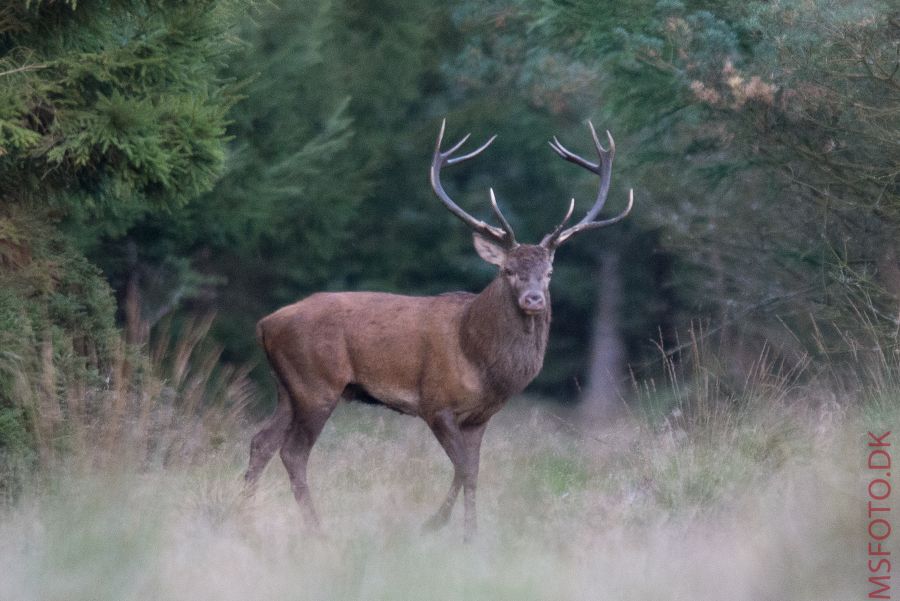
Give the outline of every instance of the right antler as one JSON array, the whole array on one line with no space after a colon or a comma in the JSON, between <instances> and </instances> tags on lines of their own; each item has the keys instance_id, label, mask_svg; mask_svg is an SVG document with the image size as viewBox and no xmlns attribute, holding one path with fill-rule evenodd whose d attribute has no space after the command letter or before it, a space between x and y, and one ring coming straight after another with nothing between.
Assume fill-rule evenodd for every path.
<instances>
[{"instance_id":1,"label":"right antler","mask_svg":"<svg viewBox=\"0 0 900 601\"><path fill-rule=\"evenodd\" d=\"M512 228L499 209L492 188L490 192L492 210L500 222L502 228L495 227L473 217L467 213L454 202L445 191L440 180L440 171L443 166L457 164L477 156L482 152L496 139L496 135L492 136L487 142L477 149L465 155L457 157L451 157L469 138L470 134L465 136L449 150L442 152L441 146L447 119L443 119L436 146L430 171L430 182L436 194L445 206L456 216L479 235L494 241L507 248L517 245Z\"/></svg>"},{"instance_id":2,"label":"right antler","mask_svg":"<svg viewBox=\"0 0 900 601\"><path fill-rule=\"evenodd\" d=\"M564 147L555 136L550 143L551 148L564 159L580 166L600 176L601 179L597 196L594 204L582 220L575 225L567 229L562 229L572 213L572 205L563 222L542 240L541 245L547 248L556 248L572 236L579 232L598 228L613 224L625 218L629 213L633 204L633 190L629 190L629 198L628 205L622 213L610 219L599 221L593 221L604 206L609 190L612 164L615 152L615 143L609 131L606 132L609 140L609 150L603 148L592 123L588 121L594 144L600 160L595 164L573 153Z\"/></svg>"}]
</instances>

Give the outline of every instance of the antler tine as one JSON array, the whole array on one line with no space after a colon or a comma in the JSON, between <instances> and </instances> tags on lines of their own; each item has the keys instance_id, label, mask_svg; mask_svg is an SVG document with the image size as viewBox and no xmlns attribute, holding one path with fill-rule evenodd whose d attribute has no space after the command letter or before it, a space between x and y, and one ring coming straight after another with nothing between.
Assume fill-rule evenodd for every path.
<instances>
[{"instance_id":1,"label":"antler tine","mask_svg":"<svg viewBox=\"0 0 900 601\"><path fill-rule=\"evenodd\" d=\"M588 125L591 132L595 147L600 155L607 153L614 154L615 152L615 144L609 130L605 130L610 143L610 147L608 150L603 148L600 142L597 134L592 122L588 119Z\"/></svg>"},{"instance_id":2,"label":"antler tine","mask_svg":"<svg viewBox=\"0 0 900 601\"><path fill-rule=\"evenodd\" d=\"M465 155L458 157L448 158L446 165L453 165L470 159L478 155L494 142L497 137L496 133L479 148ZM457 146L446 153L449 154L453 152L467 140L471 136L468 133Z\"/></svg>"},{"instance_id":3,"label":"antler tine","mask_svg":"<svg viewBox=\"0 0 900 601\"><path fill-rule=\"evenodd\" d=\"M614 224L624 219L630 212L633 206L633 189L630 189L628 203L625 209L618 215L609 219L601 221L593 221L577 224L561 233L555 241L554 246L559 246L575 234L580 232L599 228Z\"/></svg>"},{"instance_id":4,"label":"antler tine","mask_svg":"<svg viewBox=\"0 0 900 601\"><path fill-rule=\"evenodd\" d=\"M442 121L441 125L435 146L435 150L434 154L439 155L441 151L440 150L446 126L446 117Z\"/></svg>"},{"instance_id":5,"label":"antler tine","mask_svg":"<svg viewBox=\"0 0 900 601\"><path fill-rule=\"evenodd\" d=\"M553 140L548 143L554 151L565 160L572 162L586 169L595 173L598 173L599 165L590 162L565 148L559 141L557 137L554 136Z\"/></svg>"},{"instance_id":6,"label":"antler tine","mask_svg":"<svg viewBox=\"0 0 900 601\"><path fill-rule=\"evenodd\" d=\"M555 244L557 238L564 227L571 217L573 213L575 205L575 199L572 198L567 212L560 224L556 226L552 232L544 237L539 245L545 248L549 248Z\"/></svg>"},{"instance_id":7,"label":"antler tine","mask_svg":"<svg viewBox=\"0 0 900 601\"><path fill-rule=\"evenodd\" d=\"M464 144L472 134L468 133L459 141L447 151L441 152L441 147L446 125L446 117L442 121L441 128L437 140L434 154L441 155L442 159L450 156ZM487 146L485 145L479 150L482 150Z\"/></svg>"},{"instance_id":8,"label":"antler tine","mask_svg":"<svg viewBox=\"0 0 900 601\"><path fill-rule=\"evenodd\" d=\"M440 200L452 213L475 232L504 246L509 248L517 244L511 227L500 211L494 199L492 206L495 214L501 222L502 229L488 224L473 217L456 204L445 191L440 180L440 169L446 165L454 165L470 159L480 154L496 139L496 135L492 136L486 143L470 153L457 157L452 157L453 153L460 149L470 136L468 134L447 151L442 152L441 147L447 120L443 119L432 161L430 172L430 181L433 189Z\"/></svg>"},{"instance_id":9,"label":"antler tine","mask_svg":"<svg viewBox=\"0 0 900 601\"><path fill-rule=\"evenodd\" d=\"M588 123L597 152L600 159L600 163L601 171L595 171L601 178L601 183L598 192L597 198L594 204L579 224L592 222L602 209L606 201L610 184L612 164L615 154L615 143L611 134L607 129L606 133L609 141L609 149L604 149L600 143L599 139L593 125L589 119Z\"/></svg>"},{"instance_id":10,"label":"antler tine","mask_svg":"<svg viewBox=\"0 0 900 601\"><path fill-rule=\"evenodd\" d=\"M497 203L493 188L489 188L492 209L496 217L498 218L512 245L516 245L516 242L513 230L511 226L500 210Z\"/></svg>"},{"instance_id":11,"label":"antler tine","mask_svg":"<svg viewBox=\"0 0 900 601\"><path fill-rule=\"evenodd\" d=\"M580 166L595 174L600 176L600 183L594 203L582 219L574 226L560 232L561 226L543 239L542 244L549 248L559 245L576 233L590 229L594 229L615 223L627 216L631 209L633 202L633 190L629 195L629 205L621 214L614 218L601 221L593 221L603 208L607 198L610 185L612 165L616 150L614 140L608 129L606 132L609 143L608 149L604 148L590 119L588 123L594 145L599 158L597 164L589 161L565 148L555 136L550 143L551 148L564 159Z\"/></svg>"}]
</instances>

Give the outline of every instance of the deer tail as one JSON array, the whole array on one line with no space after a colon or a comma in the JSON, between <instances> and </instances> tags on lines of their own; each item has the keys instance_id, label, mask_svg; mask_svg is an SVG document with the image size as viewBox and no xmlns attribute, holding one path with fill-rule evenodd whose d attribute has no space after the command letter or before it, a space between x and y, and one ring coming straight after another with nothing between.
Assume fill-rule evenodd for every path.
<instances>
[{"instance_id":1,"label":"deer tail","mask_svg":"<svg viewBox=\"0 0 900 601\"><path fill-rule=\"evenodd\" d=\"M259 320L256 324L255 332L259 344L263 347L264 351L267 351L266 346L265 348L264 332L262 325L263 320Z\"/></svg>"}]
</instances>

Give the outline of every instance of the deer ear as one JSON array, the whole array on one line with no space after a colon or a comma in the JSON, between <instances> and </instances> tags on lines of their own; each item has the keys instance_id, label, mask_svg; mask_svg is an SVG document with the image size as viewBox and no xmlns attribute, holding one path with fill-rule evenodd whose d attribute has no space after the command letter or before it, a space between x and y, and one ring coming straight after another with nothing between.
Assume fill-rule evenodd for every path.
<instances>
[{"instance_id":1,"label":"deer ear","mask_svg":"<svg viewBox=\"0 0 900 601\"><path fill-rule=\"evenodd\" d=\"M505 262L507 257L507 253L505 249L499 245L477 234L473 234L473 239L475 248L479 256L487 262L501 267Z\"/></svg>"}]
</instances>

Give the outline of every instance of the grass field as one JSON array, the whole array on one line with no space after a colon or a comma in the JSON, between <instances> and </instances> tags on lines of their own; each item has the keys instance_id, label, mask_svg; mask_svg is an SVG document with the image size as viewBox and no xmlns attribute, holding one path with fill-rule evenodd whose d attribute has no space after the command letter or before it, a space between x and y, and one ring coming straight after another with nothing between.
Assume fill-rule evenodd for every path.
<instances>
[{"instance_id":1,"label":"grass field","mask_svg":"<svg viewBox=\"0 0 900 601\"><path fill-rule=\"evenodd\" d=\"M328 536L316 538L304 531L280 461L273 461L253 502L240 501L240 479L253 426L236 420L228 437L185 427L198 441L160 459L137 459L125 449L103 456L72 456L26 486L16 500L0 510L0 600L253 599L449 599L522 600L603 599L616 600L841 601L866 597L864 440L867 429L896 421L896 398L874 410L849 414L836 403L820 403L817 408L785 401L712 416L697 424L675 414L664 418L630 416L607 426L587 429L550 406L517 399L493 420L485 436L479 492L479 537L473 545L462 545L461 504L446 530L423 534L419 527L441 501L451 478L451 465L421 421L362 405L342 405L329 423L310 461L310 484Z\"/></svg>"}]
</instances>

